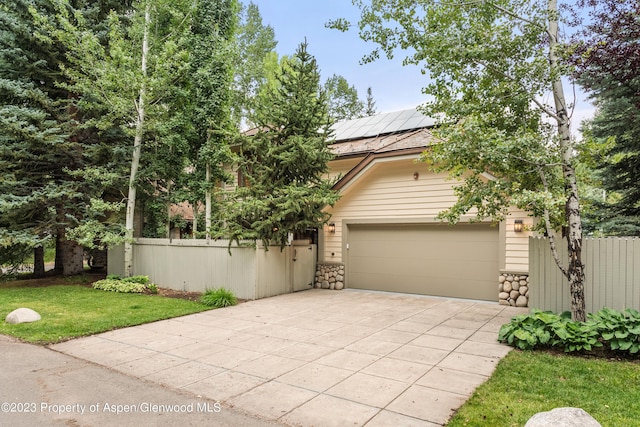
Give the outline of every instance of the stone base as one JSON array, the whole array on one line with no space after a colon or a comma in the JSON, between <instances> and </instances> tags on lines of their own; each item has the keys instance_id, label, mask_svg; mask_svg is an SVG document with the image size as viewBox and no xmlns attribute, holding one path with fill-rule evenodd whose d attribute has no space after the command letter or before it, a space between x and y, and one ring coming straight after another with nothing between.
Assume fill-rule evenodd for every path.
<instances>
[{"instance_id":1,"label":"stone base","mask_svg":"<svg viewBox=\"0 0 640 427\"><path fill-rule=\"evenodd\" d=\"M499 277L499 285L498 289L499 293L499 304L517 307L528 307L529 293L529 276L525 274L511 273L501 273Z\"/></svg>"},{"instance_id":2,"label":"stone base","mask_svg":"<svg viewBox=\"0 0 640 427\"><path fill-rule=\"evenodd\" d=\"M318 288L336 290L340 290L344 288L344 264L340 263L318 263L316 269L314 284L314 288Z\"/></svg>"}]
</instances>

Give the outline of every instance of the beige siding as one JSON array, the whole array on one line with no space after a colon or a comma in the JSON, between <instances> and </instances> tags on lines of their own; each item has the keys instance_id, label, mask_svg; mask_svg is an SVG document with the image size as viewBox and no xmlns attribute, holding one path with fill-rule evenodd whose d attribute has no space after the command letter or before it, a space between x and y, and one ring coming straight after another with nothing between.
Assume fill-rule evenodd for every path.
<instances>
[{"instance_id":1,"label":"beige siding","mask_svg":"<svg viewBox=\"0 0 640 427\"><path fill-rule=\"evenodd\" d=\"M361 174L355 182L343 189L342 197L333 208L327 211L332 214L331 222L336 224L335 234L325 233L325 245L324 256L326 261L342 261L342 221L351 219L364 220L422 219L435 221L435 217L438 213L451 205L455 200L451 182L446 181L447 174L436 174L429 171L427 165L422 163L415 163L413 159L391 161L381 161L372 165ZM412 176L418 171L419 176L417 180Z\"/></svg>"},{"instance_id":2,"label":"beige siding","mask_svg":"<svg viewBox=\"0 0 640 427\"><path fill-rule=\"evenodd\" d=\"M330 169L327 177L330 179L337 179L343 176L359 163L362 159L362 157L353 158L334 160L329 163L329 167Z\"/></svg>"},{"instance_id":3,"label":"beige siding","mask_svg":"<svg viewBox=\"0 0 640 427\"><path fill-rule=\"evenodd\" d=\"M529 237L535 235L531 230L534 224L534 218L530 217L527 212L516 208L511 208L505 222L505 260L504 271L519 273L525 273L529 271L529 260L528 256L529 250ZM523 220L524 231L517 233L514 230L514 223L516 219Z\"/></svg>"},{"instance_id":4,"label":"beige siding","mask_svg":"<svg viewBox=\"0 0 640 427\"><path fill-rule=\"evenodd\" d=\"M341 190L342 197L333 208L327 210L332 216L330 222L335 223L335 233L329 233L326 226L324 234L324 250L321 255L325 261L343 262L343 221L358 221L369 222L377 220L384 222L401 222L405 220L412 222L438 222L435 218L440 212L450 207L457 200L453 190L456 182L447 179L448 175L444 173L437 174L429 170L425 163L416 163L414 158L402 159L390 158L378 160L367 167L353 180ZM525 229L532 225L534 220L524 211L513 208L502 226L499 242L501 257L499 264L501 270L523 273L528 272L528 237L533 234ZM525 231L520 233L513 232L514 219L523 219ZM414 172L419 174L418 179L414 179Z\"/></svg>"}]
</instances>

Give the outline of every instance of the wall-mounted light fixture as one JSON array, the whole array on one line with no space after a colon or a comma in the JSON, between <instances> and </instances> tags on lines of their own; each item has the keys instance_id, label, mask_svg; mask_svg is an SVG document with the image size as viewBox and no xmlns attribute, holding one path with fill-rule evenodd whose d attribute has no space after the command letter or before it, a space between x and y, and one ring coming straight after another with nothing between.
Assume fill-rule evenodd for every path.
<instances>
[{"instance_id":1,"label":"wall-mounted light fixture","mask_svg":"<svg viewBox=\"0 0 640 427\"><path fill-rule=\"evenodd\" d=\"M335 233L335 223L331 223L328 225L328 229L329 233Z\"/></svg>"},{"instance_id":2,"label":"wall-mounted light fixture","mask_svg":"<svg viewBox=\"0 0 640 427\"><path fill-rule=\"evenodd\" d=\"M419 176L419 174L416 170L416 172L414 172L413 177L414 180L418 180Z\"/></svg>"},{"instance_id":3,"label":"wall-mounted light fixture","mask_svg":"<svg viewBox=\"0 0 640 427\"><path fill-rule=\"evenodd\" d=\"M523 220L515 220L514 223L514 232L516 232L518 233L523 231Z\"/></svg>"}]
</instances>

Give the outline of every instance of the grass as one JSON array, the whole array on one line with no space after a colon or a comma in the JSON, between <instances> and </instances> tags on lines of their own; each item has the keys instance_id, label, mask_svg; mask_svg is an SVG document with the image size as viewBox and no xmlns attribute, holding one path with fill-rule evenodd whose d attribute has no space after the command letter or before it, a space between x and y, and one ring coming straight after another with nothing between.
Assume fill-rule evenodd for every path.
<instances>
[{"instance_id":1,"label":"grass","mask_svg":"<svg viewBox=\"0 0 640 427\"><path fill-rule=\"evenodd\" d=\"M448 427L471 426L523 426L531 416L538 412L548 411L558 407L578 407L584 409L604 427L613 426L640 426L640 401L637 387L640 382L640 363L636 362L593 359L534 351L520 351L514 350L499 363L492 377L477 389L472 397L460 409L447 425Z\"/></svg>"},{"instance_id":2,"label":"grass","mask_svg":"<svg viewBox=\"0 0 640 427\"><path fill-rule=\"evenodd\" d=\"M119 328L185 315L211 309L206 305L191 301L154 295L127 294L101 291L83 286L65 284L41 287L14 287L4 286L0 287L0 334L10 335L31 343L48 344ZM19 307L28 307L38 312L43 319L37 322L12 325L3 321L7 314Z\"/></svg>"}]
</instances>

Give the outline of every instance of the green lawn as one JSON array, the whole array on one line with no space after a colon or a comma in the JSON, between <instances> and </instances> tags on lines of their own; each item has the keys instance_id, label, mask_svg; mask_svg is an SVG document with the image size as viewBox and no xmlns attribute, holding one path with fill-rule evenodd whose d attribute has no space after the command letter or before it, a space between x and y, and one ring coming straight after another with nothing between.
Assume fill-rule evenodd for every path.
<instances>
[{"instance_id":1,"label":"green lawn","mask_svg":"<svg viewBox=\"0 0 640 427\"><path fill-rule=\"evenodd\" d=\"M531 416L538 412L547 411L557 407L569 406L582 408L599 421L603 427L632 426L640 426L640 363L636 362L588 359L564 355L556 355L534 351L523 352L515 350L500 362L493 376L484 384L478 388L472 397L449 422L448 427L469 426L523 426Z\"/></svg>"},{"instance_id":2,"label":"green lawn","mask_svg":"<svg viewBox=\"0 0 640 427\"><path fill-rule=\"evenodd\" d=\"M11 335L27 342L45 344L63 341L71 338L93 334L110 330L184 315L211 309L211 307L195 302L155 295L128 294L103 291L76 285L64 285L40 287L15 287L5 284L0 289L0 334ZM42 321L13 325L3 322L9 312L21 307L31 308L41 314Z\"/></svg>"}]
</instances>

